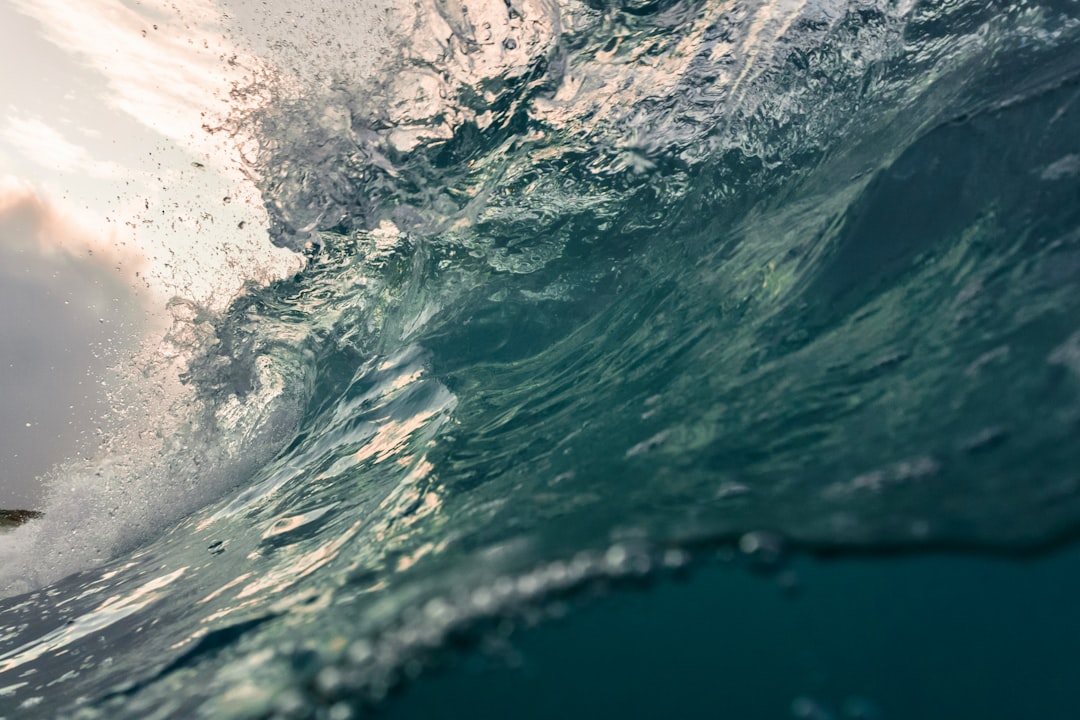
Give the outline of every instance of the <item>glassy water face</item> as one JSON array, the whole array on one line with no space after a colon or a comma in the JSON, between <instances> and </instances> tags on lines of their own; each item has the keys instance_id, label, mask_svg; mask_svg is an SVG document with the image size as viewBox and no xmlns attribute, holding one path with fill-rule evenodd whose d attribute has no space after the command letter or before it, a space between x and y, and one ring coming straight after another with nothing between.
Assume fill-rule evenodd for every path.
<instances>
[{"instance_id":1,"label":"glassy water face","mask_svg":"<svg viewBox=\"0 0 1080 720\"><path fill-rule=\"evenodd\" d=\"M262 193L271 240L303 257L303 269L267 285L252 284L223 310L181 297L171 301L167 359L145 375L182 380L121 427L101 462L63 472L42 518L5 537L1 546L0 694L16 716L155 717L347 717L372 711L407 680L422 680L391 712L426 714L475 680L461 673L425 680L462 645L500 652L514 629L574 609L560 632L543 623L520 641L538 657L558 657L564 646L620 643L617 621L588 623L579 599L613 588L612 613L649 615L636 655L672 652L660 618L736 593L778 593L760 579L709 569L689 586L629 598L637 584L680 574L722 548L753 569L774 568L788 554L959 550L1012 555L1047 549L1071 538L1080 516L1080 314L1080 7L1074 2L985 3L811 2L515 2L388 5L366 15L331 3L299 15L292 30L235 2L233 31L263 52L234 83L228 115L204 128L214 142L241 144L244 176ZM912 566L870 562L803 570L833 598L879 589L889 573L903 589L950 581L957 603L975 603L973 588L1066 571L1065 559L1021 570L968 559ZM915 712L893 691L840 688L878 682L845 665L843 684L813 678L812 663L774 666L784 689L754 717L872 717ZM746 653L777 646L793 611L769 599L740 643ZM819 600L795 600L796 628L830 627L828 641L852 642L857 632ZM945 606L912 602L922 617L963 645L978 633L947 621ZM892 622L864 604L854 612L879 633ZM353 19L367 44L334 46ZM1052 709L1067 693L1049 679L1039 692ZM703 639L690 652L704 659L724 650ZM942 709L972 693L940 689ZM562 688L578 670L540 680ZM634 678L635 668L614 666L612 678ZM732 667L722 681L750 688ZM895 622L923 639L910 616ZM916 660L915 638L899 655Z\"/></svg>"}]
</instances>

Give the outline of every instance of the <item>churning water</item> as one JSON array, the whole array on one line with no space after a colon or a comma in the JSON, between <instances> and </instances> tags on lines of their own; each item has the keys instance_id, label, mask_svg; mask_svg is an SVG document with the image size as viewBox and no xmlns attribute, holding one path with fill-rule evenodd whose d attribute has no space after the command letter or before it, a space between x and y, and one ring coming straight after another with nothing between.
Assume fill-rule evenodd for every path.
<instances>
[{"instance_id":1,"label":"churning water","mask_svg":"<svg viewBox=\"0 0 1080 720\"><path fill-rule=\"evenodd\" d=\"M290 45L267 43L268 64L235 89L233 111L206 132L242 140L247 173L263 194L273 242L303 256L301 272L242 294L221 312L177 298L162 376L182 378L167 391L150 381L101 460L60 470L44 516L0 541L0 716L11 717L426 717L653 716L854 718L1075 717L1080 701L1067 687L1077 660L1051 638L1077 628L1075 551L1021 566L950 554L1027 555L1062 545L1080 525L1080 3L881 0L425 0L353 14L331 5L305 11ZM987 649L981 627L1028 628ZM766 571L806 593L790 601L755 571ZM995 653L1045 667L1039 674L987 661ZM701 567L719 554L755 572ZM532 657L549 670L528 676L509 668ZM824 553L861 557L823 566L807 557ZM924 560L880 560L894 551L932 553ZM500 667L476 675L470 664L480 654ZM972 705L982 678L993 700ZM1044 601L1016 597L1025 584Z\"/></svg>"}]
</instances>

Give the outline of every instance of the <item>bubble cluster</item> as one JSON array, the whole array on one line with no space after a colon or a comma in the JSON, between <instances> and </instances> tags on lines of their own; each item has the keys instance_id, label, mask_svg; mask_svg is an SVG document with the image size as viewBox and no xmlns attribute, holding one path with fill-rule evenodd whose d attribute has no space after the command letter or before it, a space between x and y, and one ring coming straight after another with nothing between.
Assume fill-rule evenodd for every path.
<instances>
[{"instance_id":1,"label":"bubble cluster","mask_svg":"<svg viewBox=\"0 0 1080 720\"><path fill-rule=\"evenodd\" d=\"M502 575L479 585L465 585L445 595L436 595L417 607L408 607L391 627L374 636L349 641L340 652L327 652L325 646L301 646L281 650L293 659L289 663L296 669L295 684L276 700L275 712L282 717L297 718L321 717L326 708L344 717L379 706L394 691L432 667L439 667L459 651L478 649L505 660L513 655L505 643L517 629L562 617L567 611L566 603L618 587L664 576L678 576L690 567L691 554L680 547L656 549L643 545L615 543L602 552L582 551L568 560L557 560L518 575Z\"/></svg>"}]
</instances>

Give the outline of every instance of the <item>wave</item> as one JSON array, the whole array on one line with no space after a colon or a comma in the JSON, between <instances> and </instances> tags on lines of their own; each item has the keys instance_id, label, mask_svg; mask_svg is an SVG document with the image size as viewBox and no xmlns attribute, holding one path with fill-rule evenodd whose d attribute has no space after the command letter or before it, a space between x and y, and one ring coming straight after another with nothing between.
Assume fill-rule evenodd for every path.
<instances>
[{"instance_id":1,"label":"wave","mask_svg":"<svg viewBox=\"0 0 1080 720\"><path fill-rule=\"evenodd\" d=\"M623 524L728 536L766 527L802 541L827 544L1039 544L1070 532L1069 512L1041 498L1066 494L1072 482L1062 448L1074 395L1065 389L1074 327L1055 308L1072 306L1066 283L1047 281L1075 239L1067 202L1074 151L1067 128L1078 61L1069 6L689 2L595 5L536 1L495 7L479 3L421 3L399 20L394 58L370 78L350 81L328 69L323 90L281 97L238 122L264 141L251 163L267 199L276 243L365 255L371 234L400 238L391 271L365 269L362 281L313 264L303 282L343 302L371 302L362 284L393 278L393 299L342 323L337 337L378 324L391 303L393 320L356 346L362 352L391 352L403 341L430 349L433 369L459 397L454 438L440 443L441 462L495 498L552 496L554 517L578 516L599 536ZM629 477L644 506L595 493L586 477ZM1024 159L988 149L1013 147L1023 132ZM1047 420L1044 397L1057 393L1056 414ZM1037 477L1023 467L1034 454L1042 459ZM1004 381L1014 389L1007 403L996 390ZM993 466L995 503L984 474ZM476 527L507 522L482 516ZM551 482L576 477L564 491Z\"/></svg>"},{"instance_id":2,"label":"wave","mask_svg":"<svg viewBox=\"0 0 1080 720\"><path fill-rule=\"evenodd\" d=\"M76 623L47 634L11 628L39 599L2 607L0 675L95 634L120 649L132 627L155 627L138 650L62 684L43 709L91 698L100 712L245 715L379 698L465 632L551 609L548 601L592 586L681 570L698 548L728 544L766 565L791 546L836 551L958 547L1016 553L1057 543L1076 533L1080 502L1076 463L1080 362L1078 227L1080 21L1075 3L784 2L508 0L505 4L431 0L393 9L362 63L349 51L328 61L325 42L312 44L312 62L292 37L286 60L234 92L246 100L214 133L246 139L247 172L264 195L274 242L305 256L297 275L248 291L219 315L177 300L166 353L139 388L163 388L125 428L161 428L160 437L121 436L112 462L66 472L65 493L87 472L86 490L54 497L44 519L12 536L19 553L51 537L52 559L14 560L24 590L105 563L59 584Z\"/></svg>"}]
</instances>

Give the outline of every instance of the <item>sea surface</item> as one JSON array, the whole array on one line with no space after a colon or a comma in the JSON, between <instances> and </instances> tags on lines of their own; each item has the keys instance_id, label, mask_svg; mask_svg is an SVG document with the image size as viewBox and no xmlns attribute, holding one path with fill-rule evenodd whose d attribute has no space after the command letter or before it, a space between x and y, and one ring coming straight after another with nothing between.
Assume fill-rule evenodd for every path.
<instances>
[{"instance_id":1,"label":"sea surface","mask_svg":"<svg viewBox=\"0 0 1080 720\"><path fill-rule=\"evenodd\" d=\"M263 195L272 242L303 257L303 270L268 285L253 281L223 312L177 297L163 355L137 373L100 456L54 470L44 516L0 538L0 718L634 718L1080 718L1080 553L1071 543L1080 528L1080 1L856 0L426 0L387 7L375 58L323 60L350 28L326 12L288 49L294 68L252 74L234 109L207 133L245 139L246 172Z\"/></svg>"}]
</instances>

